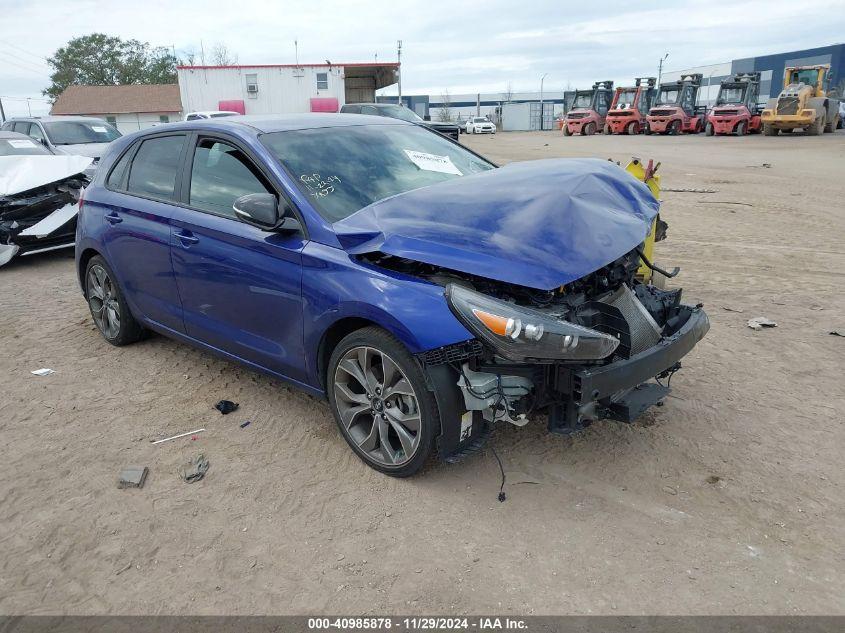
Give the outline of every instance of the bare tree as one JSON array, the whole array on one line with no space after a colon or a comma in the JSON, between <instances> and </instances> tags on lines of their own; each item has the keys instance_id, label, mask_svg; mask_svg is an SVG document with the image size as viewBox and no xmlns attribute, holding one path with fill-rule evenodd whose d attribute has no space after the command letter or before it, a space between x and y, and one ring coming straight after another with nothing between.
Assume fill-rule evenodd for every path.
<instances>
[{"instance_id":1,"label":"bare tree","mask_svg":"<svg viewBox=\"0 0 845 633\"><path fill-rule=\"evenodd\" d=\"M442 122L448 122L452 121L451 100L448 88L441 96L441 106L438 111L438 119Z\"/></svg>"},{"instance_id":2,"label":"bare tree","mask_svg":"<svg viewBox=\"0 0 845 633\"><path fill-rule=\"evenodd\" d=\"M513 92L512 83L509 81L506 88L506 91L502 93L502 103L510 103L513 99Z\"/></svg>"},{"instance_id":3,"label":"bare tree","mask_svg":"<svg viewBox=\"0 0 845 633\"><path fill-rule=\"evenodd\" d=\"M189 47L183 51L183 55L179 60L179 64L185 66L195 66L196 64L197 55L193 47Z\"/></svg>"},{"instance_id":4,"label":"bare tree","mask_svg":"<svg viewBox=\"0 0 845 633\"><path fill-rule=\"evenodd\" d=\"M211 52L211 57L212 65L221 66L230 66L237 65L238 61L237 54L230 51L225 43L220 42L214 46Z\"/></svg>"}]
</instances>

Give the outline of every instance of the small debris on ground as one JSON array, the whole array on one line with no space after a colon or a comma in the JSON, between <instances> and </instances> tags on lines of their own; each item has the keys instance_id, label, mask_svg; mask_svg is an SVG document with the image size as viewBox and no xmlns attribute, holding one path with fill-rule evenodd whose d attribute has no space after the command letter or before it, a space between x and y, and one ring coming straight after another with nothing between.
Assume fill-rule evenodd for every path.
<instances>
[{"instance_id":1,"label":"small debris on ground","mask_svg":"<svg viewBox=\"0 0 845 633\"><path fill-rule=\"evenodd\" d=\"M118 482L118 488L122 489L131 487L142 488L148 474L148 467L134 466L130 466L125 468L120 472Z\"/></svg>"},{"instance_id":2,"label":"small debris on ground","mask_svg":"<svg viewBox=\"0 0 845 633\"><path fill-rule=\"evenodd\" d=\"M723 309L730 312L743 313L744 311L743 309L739 308L735 308L728 306L722 306Z\"/></svg>"},{"instance_id":3,"label":"small debris on ground","mask_svg":"<svg viewBox=\"0 0 845 633\"><path fill-rule=\"evenodd\" d=\"M251 424L251 420L247 420L245 421L239 425L242 429L246 427Z\"/></svg>"},{"instance_id":4,"label":"small debris on ground","mask_svg":"<svg viewBox=\"0 0 845 633\"><path fill-rule=\"evenodd\" d=\"M192 439L196 439L196 434L203 432L207 429L204 428L194 430L169 437L157 440L150 441L153 444L157 444L188 436L193 436Z\"/></svg>"},{"instance_id":5,"label":"small debris on ground","mask_svg":"<svg viewBox=\"0 0 845 633\"><path fill-rule=\"evenodd\" d=\"M719 191L712 189L690 188L662 188L661 191L666 192L689 193L700 193L705 194L716 193Z\"/></svg>"},{"instance_id":6,"label":"small debris on ground","mask_svg":"<svg viewBox=\"0 0 845 633\"><path fill-rule=\"evenodd\" d=\"M197 457L183 467L182 474L183 480L187 483L193 483L202 479L203 479L210 466L210 462L201 453Z\"/></svg>"},{"instance_id":7,"label":"small debris on ground","mask_svg":"<svg viewBox=\"0 0 845 633\"><path fill-rule=\"evenodd\" d=\"M777 323L765 317L761 316L748 320L747 324L750 329L757 330L761 330L764 328L772 328L777 327Z\"/></svg>"},{"instance_id":8,"label":"small debris on ground","mask_svg":"<svg viewBox=\"0 0 845 633\"><path fill-rule=\"evenodd\" d=\"M735 205L739 205L744 206L753 207L753 204L749 203L734 201L699 201L699 204L716 204Z\"/></svg>"},{"instance_id":9,"label":"small debris on ground","mask_svg":"<svg viewBox=\"0 0 845 633\"><path fill-rule=\"evenodd\" d=\"M227 400L221 400L214 406L221 414L226 415L238 409L240 404Z\"/></svg>"},{"instance_id":10,"label":"small debris on ground","mask_svg":"<svg viewBox=\"0 0 845 633\"><path fill-rule=\"evenodd\" d=\"M829 331L829 335L841 337L845 337L845 332L837 330Z\"/></svg>"},{"instance_id":11,"label":"small debris on ground","mask_svg":"<svg viewBox=\"0 0 845 633\"><path fill-rule=\"evenodd\" d=\"M42 368L35 370L31 371L32 374L38 376L47 376L52 374L55 373L55 370L48 368Z\"/></svg>"},{"instance_id":12,"label":"small debris on ground","mask_svg":"<svg viewBox=\"0 0 845 633\"><path fill-rule=\"evenodd\" d=\"M720 480L721 482L721 477L717 475L711 475L706 478L707 483L712 484L717 484Z\"/></svg>"}]
</instances>

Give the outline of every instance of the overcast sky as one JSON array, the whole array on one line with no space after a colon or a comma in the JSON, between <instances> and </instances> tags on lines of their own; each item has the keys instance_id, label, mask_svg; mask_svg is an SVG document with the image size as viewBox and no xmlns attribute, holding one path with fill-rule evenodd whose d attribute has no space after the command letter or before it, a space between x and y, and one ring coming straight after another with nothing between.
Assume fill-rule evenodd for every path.
<instances>
[{"instance_id":1,"label":"overcast sky","mask_svg":"<svg viewBox=\"0 0 845 633\"><path fill-rule=\"evenodd\" d=\"M375 2L322 0L310 2L246 0L209 0L191 3L151 0L142 3L87 0L0 0L0 91L7 115L27 113L27 96L34 114L48 110L40 91L49 84L49 68L44 60L71 38L97 31L175 48L178 56L191 49L199 55L201 41L207 53L215 43L224 42L243 64L294 63L294 39L299 41L299 62L351 62L396 60L396 39L403 40L402 66L403 94L440 94L444 93L503 92L510 81L514 91L536 91L545 72L545 90L586 86L597 80L629 81L635 76L656 75L658 59L668 51L666 70L681 69L739 58L832 44L845 40L845 0L775 0L744 2L740 0L685 0L657 3L636 0L591 2L490 0L466 2L410 1Z\"/></svg>"}]
</instances>

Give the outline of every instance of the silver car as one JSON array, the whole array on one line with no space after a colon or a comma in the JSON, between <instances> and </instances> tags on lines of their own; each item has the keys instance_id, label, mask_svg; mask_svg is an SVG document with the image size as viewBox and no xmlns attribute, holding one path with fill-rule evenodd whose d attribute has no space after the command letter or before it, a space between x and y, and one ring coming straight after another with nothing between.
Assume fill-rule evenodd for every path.
<instances>
[{"instance_id":1,"label":"silver car","mask_svg":"<svg viewBox=\"0 0 845 633\"><path fill-rule=\"evenodd\" d=\"M46 116L44 117L17 117L6 121L0 129L24 134L41 143L55 154L79 155L94 158L95 163L100 159L109 143L122 135L120 132L104 120L92 117L72 116Z\"/></svg>"}]
</instances>

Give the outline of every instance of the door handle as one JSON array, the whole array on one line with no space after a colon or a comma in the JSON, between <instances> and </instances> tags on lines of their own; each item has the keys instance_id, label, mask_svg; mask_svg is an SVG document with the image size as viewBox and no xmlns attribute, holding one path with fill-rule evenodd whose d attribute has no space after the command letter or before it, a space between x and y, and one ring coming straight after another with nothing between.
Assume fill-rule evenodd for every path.
<instances>
[{"instance_id":1,"label":"door handle","mask_svg":"<svg viewBox=\"0 0 845 633\"><path fill-rule=\"evenodd\" d=\"M108 222L113 225L122 222L123 220L117 213L113 212L103 217Z\"/></svg>"},{"instance_id":2,"label":"door handle","mask_svg":"<svg viewBox=\"0 0 845 633\"><path fill-rule=\"evenodd\" d=\"M184 246L191 244L195 244L199 242L199 239L189 232L180 232L176 233L176 237L181 241Z\"/></svg>"}]
</instances>

